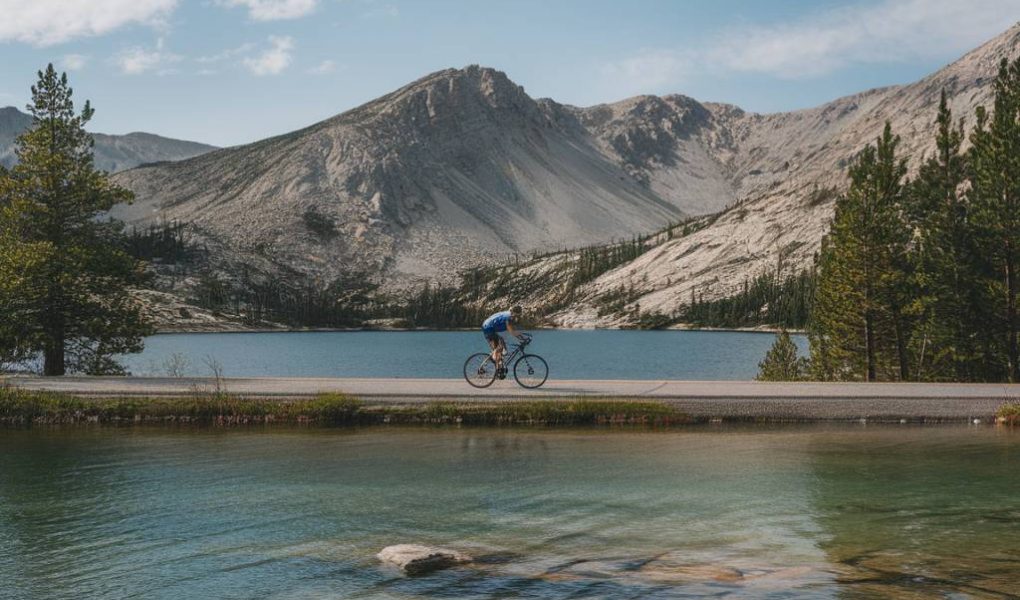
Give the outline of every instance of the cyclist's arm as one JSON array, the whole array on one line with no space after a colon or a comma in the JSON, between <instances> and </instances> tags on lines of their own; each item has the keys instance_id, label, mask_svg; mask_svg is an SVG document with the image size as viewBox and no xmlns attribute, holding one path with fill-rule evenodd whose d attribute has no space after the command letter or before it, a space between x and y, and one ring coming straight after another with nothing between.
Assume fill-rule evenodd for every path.
<instances>
[{"instance_id":1,"label":"cyclist's arm","mask_svg":"<svg viewBox=\"0 0 1020 600\"><path fill-rule=\"evenodd\" d=\"M519 339L521 339L523 334L517 331L515 327L513 326L512 322L508 321L507 324L507 332Z\"/></svg>"}]
</instances>

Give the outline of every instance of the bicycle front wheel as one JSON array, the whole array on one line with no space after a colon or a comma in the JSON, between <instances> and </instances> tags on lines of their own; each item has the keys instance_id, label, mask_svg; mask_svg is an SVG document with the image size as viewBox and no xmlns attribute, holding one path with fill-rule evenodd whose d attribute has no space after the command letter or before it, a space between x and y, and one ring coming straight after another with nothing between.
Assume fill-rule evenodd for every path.
<instances>
[{"instance_id":1,"label":"bicycle front wheel","mask_svg":"<svg viewBox=\"0 0 1020 600\"><path fill-rule=\"evenodd\" d=\"M514 376L519 385L525 388L532 389L537 388L544 384L548 376L548 366L545 360L538 355L530 354L524 354L514 363Z\"/></svg>"},{"instance_id":2,"label":"bicycle front wheel","mask_svg":"<svg viewBox=\"0 0 1020 600\"><path fill-rule=\"evenodd\" d=\"M477 353L469 357L465 363L464 368L464 376L467 382L471 385L478 388L484 388L490 386L496 378L497 371L496 366L489 354L481 353Z\"/></svg>"}]
</instances>

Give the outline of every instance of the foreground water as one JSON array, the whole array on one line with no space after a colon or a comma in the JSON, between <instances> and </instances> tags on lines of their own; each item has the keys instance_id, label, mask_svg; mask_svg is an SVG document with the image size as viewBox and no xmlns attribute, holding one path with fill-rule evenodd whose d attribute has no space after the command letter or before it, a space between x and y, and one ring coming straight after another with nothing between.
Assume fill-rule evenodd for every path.
<instances>
[{"instance_id":1,"label":"foreground water","mask_svg":"<svg viewBox=\"0 0 1020 600\"><path fill-rule=\"evenodd\" d=\"M133 374L166 374L170 366L183 366L184 375L209 375L210 358L223 368L225 376L390 377L459 378L467 355L487 349L479 331L418 332L328 332L185 334L156 335L147 339L144 353L124 357L123 362ZM690 331L553 330L537 332L529 350L547 358L552 379L691 379L696 380L753 379L758 365L775 338L766 333ZM795 336L802 352L806 351L806 338Z\"/></svg>"},{"instance_id":2,"label":"foreground water","mask_svg":"<svg viewBox=\"0 0 1020 600\"><path fill-rule=\"evenodd\" d=\"M16 599L92 598L583 597L678 597L704 594L789 597L998 597L1020 590L1020 434L983 427L904 428L697 429L667 432L371 429L303 431L238 431L111 428L3 431L0 443L0 597ZM381 547L406 541L448 545L485 558L484 563L419 578L405 578L372 558Z\"/></svg>"}]
</instances>

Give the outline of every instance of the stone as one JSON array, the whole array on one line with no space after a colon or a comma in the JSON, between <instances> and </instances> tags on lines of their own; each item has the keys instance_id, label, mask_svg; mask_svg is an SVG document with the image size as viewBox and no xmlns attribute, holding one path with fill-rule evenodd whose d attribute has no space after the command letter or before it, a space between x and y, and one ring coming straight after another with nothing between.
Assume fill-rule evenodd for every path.
<instances>
[{"instance_id":1,"label":"stone","mask_svg":"<svg viewBox=\"0 0 1020 600\"><path fill-rule=\"evenodd\" d=\"M665 564L654 561L643 566L638 572L643 577L662 583L699 582L712 581L732 583L742 580L744 576L740 570L730 567L704 564L686 565Z\"/></svg>"},{"instance_id":2,"label":"stone","mask_svg":"<svg viewBox=\"0 0 1020 600\"><path fill-rule=\"evenodd\" d=\"M395 565L408 575L420 575L455 566L468 563L473 560L470 556L445 548L412 544L399 544L384 548L377 554L377 558L384 563Z\"/></svg>"}]
</instances>

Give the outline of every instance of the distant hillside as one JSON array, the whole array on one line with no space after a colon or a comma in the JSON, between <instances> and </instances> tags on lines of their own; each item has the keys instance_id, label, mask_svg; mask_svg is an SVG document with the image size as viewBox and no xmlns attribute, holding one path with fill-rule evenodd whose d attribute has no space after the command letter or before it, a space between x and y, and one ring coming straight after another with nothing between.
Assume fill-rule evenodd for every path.
<instances>
[{"instance_id":1,"label":"distant hillside","mask_svg":"<svg viewBox=\"0 0 1020 600\"><path fill-rule=\"evenodd\" d=\"M93 134L95 141L95 160L97 168L112 172L128 169L146 163L161 161L172 161L195 157L218 148L204 144L161 137L153 134L135 132L124 135ZM9 106L0 108L0 163L9 168L15 163L14 144L15 138L32 125L32 117L14 107Z\"/></svg>"}]
</instances>

